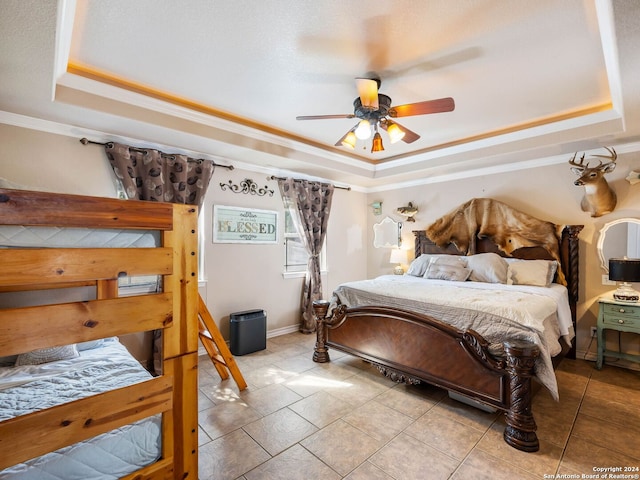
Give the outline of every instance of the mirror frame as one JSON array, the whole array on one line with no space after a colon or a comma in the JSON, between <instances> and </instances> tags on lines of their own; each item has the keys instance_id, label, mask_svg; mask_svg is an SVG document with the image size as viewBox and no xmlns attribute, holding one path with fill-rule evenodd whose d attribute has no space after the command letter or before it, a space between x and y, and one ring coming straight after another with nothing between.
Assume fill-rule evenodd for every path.
<instances>
[{"instance_id":1,"label":"mirror frame","mask_svg":"<svg viewBox=\"0 0 640 480\"><path fill-rule=\"evenodd\" d=\"M401 235L402 223L398 222L387 216L381 221L373 225L374 235L374 240L373 244L375 248L392 247L400 247L402 242ZM397 232L397 236L394 243L381 243L388 236L393 234L391 230L385 234L384 230L386 229L388 224L392 227L394 232Z\"/></svg>"},{"instance_id":2,"label":"mirror frame","mask_svg":"<svg viewBox=\"0 0 640 480\"><path fill-rule=\"evenodd\" d=\"M601 228L597 244L597 250L598 254L601 264L601 268L608 273L609 271L608 264L608 260L604 256L603 248L606 237L606 232L612 227L619 224L624 223L634 223L640 225L640 219L634 218L620 218L607 223Z\"/></svg>"}]
</instances>

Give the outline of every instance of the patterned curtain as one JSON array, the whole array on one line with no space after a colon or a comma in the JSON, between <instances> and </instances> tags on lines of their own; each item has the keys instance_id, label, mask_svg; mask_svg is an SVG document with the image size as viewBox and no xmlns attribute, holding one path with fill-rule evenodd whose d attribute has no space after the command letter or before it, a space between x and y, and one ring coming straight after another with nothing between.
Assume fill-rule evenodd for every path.
<instances>
[{"instance_id":1,"label":"patterned curtain","mask_svg":"<svg viewBox=\"0 0 640 480\"><path fill-rule=\"evenodd\" d=\"M157 150L131 147L117 143L109 142L105 147L107 157L112 167L117 180L121 183L128 199L153 201L195 205L200 209L215 166L213 162L206 160L198 160L179 154L165 154ZM154 330L153 335L153 349L154 369L159 375L161 371L160 351L162 347L161 330Z\"/></svg>"},{"instance_id":2,"label":"patterned curtain","mask_svg":"<svg viewBox=\"0 0 640 480\"><path fill-rule=\"evenodd\" d=\"M313 312L312 302L322 298L321 270L319 257L325 238L334 189L334 185L311 181L288 179L278 179L279 187L285 208L289 210L295 226L309 255L305 282L302 294L302 320L300 330L304 333L313 333L316 329L316 324Z\"/></svg>"},{"instance_id":3,"label":"patterned curtain","mask_svg":"<svg viewBox=\"0 0 640 480\"><path fill-rule=\"evenodd\" d=\"M106 144L105 151L117 179L121 183L128 199L146 200L202 206L203 199L215 167L212 161L204 160L198 160L179 154L166 154L153 149L136 148L112 142Z\"/></svg>"}]
</instances>

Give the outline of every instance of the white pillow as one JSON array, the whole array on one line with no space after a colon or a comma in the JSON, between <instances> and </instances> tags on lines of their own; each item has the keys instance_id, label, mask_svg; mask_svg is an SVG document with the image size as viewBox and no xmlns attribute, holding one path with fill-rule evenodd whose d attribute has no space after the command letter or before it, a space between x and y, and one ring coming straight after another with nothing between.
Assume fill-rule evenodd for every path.
<instances>
[{"instance_id":1,"label":"white pillow","mask_svg":"<svg viewBox=\"0 0 640 480\"><path fill-rule=\"evenodd\" d=\"M478 282L493 283L499 283L506 284L507 278L508 263L499 255L495 253L483 253L465 257L467 267L471 270L469 280Z\"/></svg>"},{"instance_id":2,"label":"white pillow","mask_svg":"<svg viewBox=\"0 0 640 480\"><path fill-rule=\"evenodd\" d=\"M35 365L74 358L79 356L77 348L75 344L57 347L53 347L36 350L18 355L15 365L17 366L30 365Z\"/></svg>"},{"instance_id":3,"label":"white pillow","mask_svg":"<svg viewBox=\"0 0 640 480\"><path fill-rule=\"evenodd\" d=\"M407 270L406 274L409 275L421 277L425 274L428 265L432 257L436 255L422 254L411 262Z\"/></svg>"},{"instance_id":4,"label":"white pillow","mask_svg":"<svg viewBox=\"0 0 640 480\"><path fill-rule=\"evenodd\" d=\"M508 262L507 284L512 285L528 285L549 287L553 281L557 268L557 262L546 260L512 260Z\"/></svg>"},{"instance_id":5,"label":"white pillow","mask_svg":"<svg viewBox=\"0 0 640 480\"><path fill-rule=\"evenodd\" d=\"M77 344L77 349L79 352L93 349L102 347L104 344L105 340L103 339L99 339L91 341L81 342Z\"/></svg>"},{"instance_id":6,"label":"white pillow","mask_svg":"<svg viewBox=\"0 0 640 480\"><path fill-rule=\"evenodd\" d=\"M424 253L413 260L409 266L406 275L412 275L415 277L423 277L425 272L427 271L427 267L431 259L441 257L455 257L455 255L448 255L444 253Z\"/></svg>"},{"instance_id":7,"label":"white pillow","mask_svg":"<svg viewBox=\"0 0 640 480\"><path fill-rule=\"evenodd\" d=\"M432 258L427 267L424 278L431 279L436 279L454 281L466 281L472 271L465 267L465 264L461 257L455 256L446 256Z\"/></svg>"}]
</instances>

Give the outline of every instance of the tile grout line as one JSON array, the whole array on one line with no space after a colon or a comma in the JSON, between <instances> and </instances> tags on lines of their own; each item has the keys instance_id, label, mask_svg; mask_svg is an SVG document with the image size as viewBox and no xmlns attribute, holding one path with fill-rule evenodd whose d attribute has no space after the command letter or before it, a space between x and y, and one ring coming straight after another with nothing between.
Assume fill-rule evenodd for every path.
<instances>
[{"instance_id":1,"label":"tile grout line","mask_svg":"<svg viewBox=\"0 0 640 480\"><path fill-rule=\"evenodd\" d=\"M592 378L593 372L589 372L589 376L582 392L581 397L574 415L572 423L562 449L562 452L555 473L557 475L562 465L563 460L565 455L568 444L572 436L582 405L584 401L589 384Z\"/></svg>"}]
</instances>

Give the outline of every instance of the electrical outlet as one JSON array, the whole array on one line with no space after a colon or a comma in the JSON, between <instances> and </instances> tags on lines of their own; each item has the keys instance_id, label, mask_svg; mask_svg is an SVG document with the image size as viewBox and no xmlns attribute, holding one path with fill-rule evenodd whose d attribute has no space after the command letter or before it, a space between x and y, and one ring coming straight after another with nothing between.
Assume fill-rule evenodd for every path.
<instances>
[{"instance_id":1,"label":"electrical outlet","mask_svg":"<svg viewBox=\"0 0 640 480\"><path fill-rule=\"evenodd\" d=\"M610 280L608 274L603 274L602 277L602 285L609 285L614 286L618 284L614 281Z\"/></svg>"},{"instance_id":2,"label":"electrical outlet","mask_svg":"<svg viewBox=\"0 0 640 480\"><path fill-rule=\"evenodd\" d=\"M593 326L590 328L591 337L596 337L597 335L597 327Z\"/></svg>"}]
</instances>

